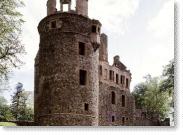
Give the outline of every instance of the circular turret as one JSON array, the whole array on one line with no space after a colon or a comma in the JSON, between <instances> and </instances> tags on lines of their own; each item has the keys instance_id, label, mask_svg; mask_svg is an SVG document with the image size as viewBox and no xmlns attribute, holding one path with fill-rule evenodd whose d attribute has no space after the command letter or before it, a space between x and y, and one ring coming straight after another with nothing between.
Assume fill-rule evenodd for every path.
<instances>
[{"instance_id":1,"label":"circular turret","mask_svg":"<svg viewBox=\"0 0 183 135\"><path fill-rule=\"evenodd\" d=\"M65 13L59 13L48 16L41 21L38 27L40 38L39 51L36 58L35 71L35 121L41 125L49 125L60 126L58 125L66 126L70 125L91 126L98 125L98 105L99 85L98 74L99 56L99 52L98 48L100 43L91 40L91 33L93 33L93 27L94 23L98 29L100 25L101 26L100 22L92 20L88 18L81 15L69 13L63 12ZM99 32L95 33L99 35Z\"/></svg>"}]
</instances>

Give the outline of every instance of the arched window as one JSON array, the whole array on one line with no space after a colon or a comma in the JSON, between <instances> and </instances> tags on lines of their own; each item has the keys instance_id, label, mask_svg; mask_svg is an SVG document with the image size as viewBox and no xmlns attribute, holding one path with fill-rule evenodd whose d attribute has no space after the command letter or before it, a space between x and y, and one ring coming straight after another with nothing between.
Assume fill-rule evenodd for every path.
<instances>
[{"instance_id":1,"label":"arched window","mask_svg":"<svg viewBox=\"0 0 183 135\"><path fill-rule=\"evenodd\" d=\"M112 104L115 104L115 92L110 93L112 94L111 100Z\"/></svg>"}]
</instances>

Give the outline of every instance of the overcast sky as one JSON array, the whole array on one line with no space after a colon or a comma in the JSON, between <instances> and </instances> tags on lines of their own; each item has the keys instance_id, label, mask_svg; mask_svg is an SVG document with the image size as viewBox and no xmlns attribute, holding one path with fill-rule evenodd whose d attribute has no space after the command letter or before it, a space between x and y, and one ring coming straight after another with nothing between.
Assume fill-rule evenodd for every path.
<instances>
[{"instance_id":1,"label":"overcast sky","mask_svg":"<svg viewBox=\"0 0 183 135\"><path fill-rule=\"evenodd\" d=\"M132 73L131 92L135 85L142 81L145 75L150 74L153 76L157 76L161 75L164 66L168 64L170 60L174 58L174 5L173 0L89 0L89 17L96 19L99 19L102 24L102 31L108 35L109 45L108 43L109 57L109 61L111 65L114 57L112 56L119 55L122 61ZM19 82L23 83L25 89L30 91L34 91L34 59L38 50L39 41L39 37L37 29L38 24L46 15L46 4L47 0L24 0L26 6L20 10L24 16L25 24L23 25L22 42L25 46L28 55L23 56L22 58L26 64L18 70L15 70L10 80L11 88L14 89L16 83ZM59 0L57 0L57 6L59 11ZM74 9L75 5L74 1L72 7Z\"/></svg>"}]
</instances>

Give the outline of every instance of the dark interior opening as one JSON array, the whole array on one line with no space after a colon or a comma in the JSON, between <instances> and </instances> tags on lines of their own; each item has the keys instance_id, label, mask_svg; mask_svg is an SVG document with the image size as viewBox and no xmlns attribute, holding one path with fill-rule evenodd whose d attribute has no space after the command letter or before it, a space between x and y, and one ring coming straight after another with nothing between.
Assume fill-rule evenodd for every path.
<instances>
[{"instance_id":1,"label":"dark interior opening","mask_svg":"<svg viewBox=\"0 0 183 135\"><path fill-rule=\"evenodd\" d=\"M97 28L94 24L92 27L92 33L96 33L97 32Z\"/></svg>"},{"instance_id":2,"label":"dark interior opening","mask_svg":"<svg viewBox=\"0 0 183 135\"><path fill-rule=\"evenodd\" d=\"M122 107L125 107L125 95L122 95Z\"/></svg>"},{"instance_id":3,"label":"dark interior opening","mask_svg":"<svg viewBox=\"0 0 183 135\"><path fill-rule=\"evenodd\" d=\"M84 105L85 111L87 111L89 110L89 104L85 103L85 107Z\"/></svg>"},{"instance_id":4,"label":"dark interior opening","mask_svg":"<svg viewBox=\"0 0 183 135\"><path fill-rule=\"evenodd\" d=\"M100 64L99 68L99 72L102 77L102 66Z\"/></svg>"},{"instance_id":5,"label":"dark interior opening","mask_svg":"<svg viewBox=\"0 0 183 135\"><path fill-rule=\"evenodd\" d=\"M112 104L115 104L115 94L116 93L112 92L112 100L111 98Z\"/></svg>"},{"instance_id":6,"label":"dark interior opening","mask_svg":"<svg viewBox=\"0 0 183 135\"><path fill-rule=\"evenodd\" d=\"M81 55L85 55L85 43L79 42L79 54Z\"/></svg>"},{"instance_id":7,"label":"dark interior opening","mask_svg":"<svg viewBox=\"0 0 183 135\"><path fill-rule=\"evenodd\" d=\"M129 81L130 80L126 79L126 88L129 88Z\"/></svg>"},{"instance_id":8,"label":"dark interior opening","mask_svg":"<svg viewBox=\"0 0 183 135\"><path fill-rule=\"evenodd\" d=\"M51 28L56 28L56 21L52 21L54 22L51 22Z\"/></svg>"},{"instance_id":9,"label":"dark interior opening","mask_svg":"<svg viewBox=\"0 0 183 135\"><path fill-rule=\"evenodd\" d=\"M122 117L122 123L124 126L125 122L125 117Z\"/></svg>"},{"instance_id":10,"label":"dark interior opening","mask_svg":"<svg viewBox=\"0 0 183 135\"><path fill-rule=\"evenodd\" d=\"M117 73L116 75L116 83L117 85L119 81L119 77Z\"/></svg>"},{"instance_id":11,"label":"dark interior opening","mask_svg":"<svg viewBox=\"0 0 183 135\"><path fill-rule=\"evenodd\" d=\"M115 122L115 116L112 116L112 122Z\"/></svg>"},{"instance_id":12,"label":"dark interior opening","mask_svg":"<svg viewBox=\"0 0 183 135\"><path fill-rule=\"evenodd\" d=\"M84 70L80 70L80 85L86 85L87 72Z\"/></svg>"}]
</instances>

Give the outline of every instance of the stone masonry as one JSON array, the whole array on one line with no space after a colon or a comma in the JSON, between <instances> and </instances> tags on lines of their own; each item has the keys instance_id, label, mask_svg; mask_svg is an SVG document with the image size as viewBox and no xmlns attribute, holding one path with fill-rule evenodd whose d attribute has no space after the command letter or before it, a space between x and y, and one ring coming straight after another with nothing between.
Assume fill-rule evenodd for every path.
<instances>
[{"instance_id":1,"label":"stone masonry","mask_svg":"<svg viewBox=\"0 0 183 135\"><path fill-rule=\"evenodd\" d=\"M60 11L56 9L56 0L48 0L47 5L47 15L39 24L38 29L40 36L39 50L35 59L35 121L38 125L43 126L107 126L114 125L112 126L135 125L135 102L133 97L130 92L131 73L120 60L119 56L115 56L113 65L109 65L108 60L108 39L107 35L101 33L101 24L98 20L90 19L88 16L88 0L76 0L76 10L71 10L71 0L60 0ZM66 3L68 10L64 12L63 7Z\"/></svg>"}]
</instances>

